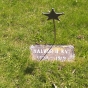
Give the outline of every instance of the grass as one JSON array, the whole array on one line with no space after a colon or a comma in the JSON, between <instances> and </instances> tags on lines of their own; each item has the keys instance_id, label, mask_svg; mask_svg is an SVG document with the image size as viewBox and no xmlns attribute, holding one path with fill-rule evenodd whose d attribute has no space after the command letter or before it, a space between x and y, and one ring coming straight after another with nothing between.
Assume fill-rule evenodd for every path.
<instances>
[{"instance_id":1,"label":"grass","mask_svg":"<svg viewBox=\"0 0 88 88\"><path fill-rule=\"evenodd\" d=\"M52 84L55 83L58 87L59 88L88 88L88 60L88 25L87 27L88 21L88 8L87 0L59 0L43 0L45 1L37 0L9 0L1 0L0 3L0 88L52 88ZM60 16L61 21L60 22L56 21L57 37L55 45L56 44L60 45L62 44L66 45L70 44L74 46L75 48L75 55L76 53L75 61L70 63L68 62L63 62L63 63L58 61L52 62L48 62L44 61L40 62L32 61L30 55L29 46L33 44L52 44L54 36L53 35L53 27L52 20L50 21L46 21L47 17L46 17L41 13L44 12L49 12L47 11L52 9L50 8L55 8L56 13L57 12L63 12L66 14L62 16Z\"/></svg>"}]
</instances>

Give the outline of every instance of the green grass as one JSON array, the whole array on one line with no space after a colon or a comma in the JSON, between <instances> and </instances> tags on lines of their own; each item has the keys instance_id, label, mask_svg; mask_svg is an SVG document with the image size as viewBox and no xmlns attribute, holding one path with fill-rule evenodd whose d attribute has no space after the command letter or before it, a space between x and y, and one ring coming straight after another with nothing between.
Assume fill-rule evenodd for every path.
<instances>
[{"instance_id":1,"label":"green grass","mask_svg":"<svg viewBox=\"0 0 88 88\"><path fill-rule=\"evenodd\" d=\"M42 0L44 1L38 0L0 0L0 88L52 88L52 84L55 83L58 87L59 88L88 88L88 60L88 9L88 1L86 0ZM50 21L46 21L47 17L43 15L42 16L42 12L47 12L53 8L55 8L56 13L57 12L63 12L66 14L62 16L60 16L61 21L60 22L56 21L56 30L57 28L56 43L54 44L63 45L67 45L72 44L75 48L75 52L76 56L74 62L58 62L60 61L50 62L44 61L40 62L32 61L30 55L29 46L33 44L53 44L53 37L54 39L53 32L53 25L52 20Z\"/></svg>"}]
</instances>

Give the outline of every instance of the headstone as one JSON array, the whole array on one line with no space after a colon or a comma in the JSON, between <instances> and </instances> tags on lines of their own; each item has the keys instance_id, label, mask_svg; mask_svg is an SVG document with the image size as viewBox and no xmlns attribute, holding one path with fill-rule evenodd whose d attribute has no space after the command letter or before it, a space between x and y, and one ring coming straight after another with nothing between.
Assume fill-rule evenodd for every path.
<instances>
[{"instance_id":1,"label":"headstone","mask_svg":"<svg viewBox=\"0 0 88 88\"><path fill-rule=\"evenodd\" d=\"M46 60L53 61L51 60L65 61L70 61L74 60L75 55L74 52L74 47L71 45L31 45L30 48L33 61L34 60L39 60L37 61Z\"/></svg>"}]
</instances>

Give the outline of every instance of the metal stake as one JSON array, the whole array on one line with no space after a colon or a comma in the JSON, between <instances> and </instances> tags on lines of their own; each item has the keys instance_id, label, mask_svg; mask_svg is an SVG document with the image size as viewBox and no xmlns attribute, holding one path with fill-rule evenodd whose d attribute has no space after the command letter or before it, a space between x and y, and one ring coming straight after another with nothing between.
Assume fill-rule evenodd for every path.
<instances>
[{"instance_id":1,"label":"metal stake","mask_svg":"<svg viewBox=\"0 0 88 88\"><path fill-rule=\"evenodd\" d=\"M63 15L65 14L63 13L56 13L52 7L52 9L50 13L42 13L47 16L48 16L48 19L46 20L50 20L53 19L54 29L54 41L52 45L49 49L41 59L40 61L43 60L44 57L46 56L53 46L56 40L56 31L55 20L61 21L60 20L58 17L58 16Z\"/></svg>"}]
</instances>

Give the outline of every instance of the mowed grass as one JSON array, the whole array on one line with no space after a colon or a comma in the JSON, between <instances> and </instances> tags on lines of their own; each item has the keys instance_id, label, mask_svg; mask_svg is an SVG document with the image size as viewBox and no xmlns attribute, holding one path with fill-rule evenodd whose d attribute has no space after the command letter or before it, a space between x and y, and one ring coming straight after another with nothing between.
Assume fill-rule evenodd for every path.
<instances>
[{"instance_id":1,"label":"mowed grass","mask_svg":"<svg viewBox=\"0 0 88 88\"><path fill-rule=\"evenodd\" d=\"M88 88L88 1L86 0L43 0L45 1L37 0L1 0L0 3L0 88L53 88L51 84L55 84L58 88ZM56 21L56 31L57 31L55 44L58 45L73 45L74 47L75 52L76 56L74 61L72 62L61 62L57 61L53 62L41 61L42 62L33 61L31 60L29 46L33 44L53 44L54 35L53 34L53 20L47 21L47 17L43 15L42 16L42 12L47 12L52 9L53 8L54 8L56 12L63 12L66 14L62 16L60 16L61 21L60 22Z\"/></svg>"}]
</instances>

